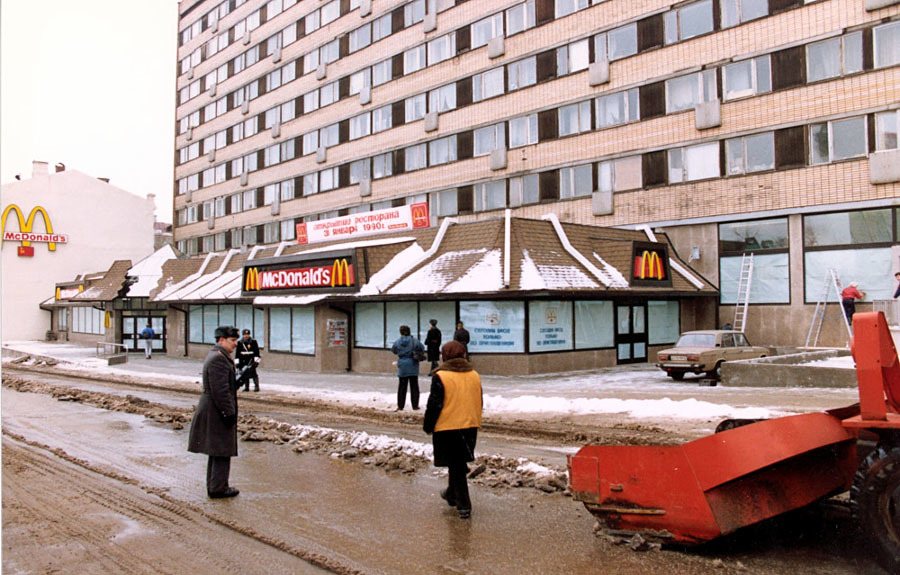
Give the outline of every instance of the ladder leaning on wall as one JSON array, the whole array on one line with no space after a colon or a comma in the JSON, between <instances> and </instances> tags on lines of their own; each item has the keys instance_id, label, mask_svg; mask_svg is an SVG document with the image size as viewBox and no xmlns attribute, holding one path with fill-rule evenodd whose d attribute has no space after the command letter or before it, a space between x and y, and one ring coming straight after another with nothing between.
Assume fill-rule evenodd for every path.
<instances>
[{"instance_id":1,"label":"ladder leaning on wall","mask_svg":"<svg viewBox=\"0 0 900 575\"><path fill-rule=\"evenodd\" d=\"M738 291L734 315L733 330L743 332L745 331L746 319L748 309L753 270L753 253L742 255L741 267L739 276Z\"/></svg>"},{"instance_id":2,"label":"ladder leaning on wall","mask_svg":"<svg viewBox=\"0 0 900 575\"><path fill-rule=\"evenodd\" d=\"M843 287L837 271L833 268L828 268L825 275L808 334L806 342L806 347L815 347L818 341L832 288L835 293L835 297L840 306L841 313L843 322L847 330L849 336L852 337L852 329L848 318L841 302L841 294Z\"/></svg>"}]
</instances>

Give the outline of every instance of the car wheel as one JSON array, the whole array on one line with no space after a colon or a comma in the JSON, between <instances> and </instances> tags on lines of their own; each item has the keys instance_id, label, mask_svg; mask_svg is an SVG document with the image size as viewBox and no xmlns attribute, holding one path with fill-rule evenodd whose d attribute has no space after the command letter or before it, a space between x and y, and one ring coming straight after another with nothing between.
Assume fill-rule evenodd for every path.
<instances>
[{"instance_id":1,"label":"car wheel","mask_svg":"<svg viewBox=\"0 0 900 575\"><path fill-rule=\"evenodd\" d=\"M672 379L676 381L680 381L684 379L685 373L683 372L677 371L673 371L668 374Z\"/></svg>"},{"instance_id":2,"label":"car wheel","mask_svg":"<svg viewBox=\"0 0 900 575\"><path fill-rule=\"evenodd\" d=\"M721 379L721 367L724 361L720 361L715 365L714 369L706 373L708 376L718 381Z\"/></svg>"}]
</instances>

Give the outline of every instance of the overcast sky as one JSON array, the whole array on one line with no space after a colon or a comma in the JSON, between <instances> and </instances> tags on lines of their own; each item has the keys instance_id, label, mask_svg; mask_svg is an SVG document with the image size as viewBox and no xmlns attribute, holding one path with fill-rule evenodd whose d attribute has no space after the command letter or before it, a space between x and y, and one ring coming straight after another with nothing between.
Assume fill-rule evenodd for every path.
<instances>
[{"instance_id":1,"label":"overcast sky","mask_svg":"<svg viewBox=\"0 0 900 575\"><path fill-rule=\"evenodd\" d=\"M29 179L32 159L47 161L52 166L59 163L92 176L110 178L110 183L139 196L155 193L158 221L172 222L175 86L177 47L177 0L0 0L0 184L13 181L16 174Z\"/></svg>"}]
</instances>

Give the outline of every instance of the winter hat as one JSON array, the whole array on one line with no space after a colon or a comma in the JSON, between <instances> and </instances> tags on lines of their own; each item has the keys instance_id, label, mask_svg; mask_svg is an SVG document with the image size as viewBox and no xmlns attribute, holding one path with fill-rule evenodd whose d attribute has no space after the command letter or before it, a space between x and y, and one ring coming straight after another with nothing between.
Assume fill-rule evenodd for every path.
<instances>
[{"instance_id":1,"label":"winter hat","mask_svg":"<svg viewBox=\"0 0 900 575\"><path fill-rule=\"evenodd\" d=\"M229 338L233 337L235 338L239 337L239 332L235 327L231 326L220 326L215 329L214 336L216 340L223 338Z\"/></svg>"},{"instance_id":2,"label":"winter hat","mask_svg":"<svg viewBox=\"0 0 900 575\"><path fill-rule=\"evenodd\" d=\"M465 357L466 353L466 349L464 345L457 341L453 340L448 342L441 347L441 355L443 361L448 361L456 358Z\"/></svg>"}]
</instances>

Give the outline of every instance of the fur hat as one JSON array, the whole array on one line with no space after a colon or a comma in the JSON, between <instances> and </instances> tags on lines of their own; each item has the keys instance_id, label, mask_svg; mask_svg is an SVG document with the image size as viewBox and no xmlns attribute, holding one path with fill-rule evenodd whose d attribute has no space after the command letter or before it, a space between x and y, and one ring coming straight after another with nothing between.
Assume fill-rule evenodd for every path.
<instances>
[{"instance_id":1,"label":"fur hat","mask_svg":"<svg viewBox=\"0 0 900 575\"><path fill-rule=\"evenodd\" d=\"M222 338L232 338L230 337L239 338L239 333L236 327L230 326L220 326L215 329L214 336L217 341Z\"/></svg>"}]
</instances>

